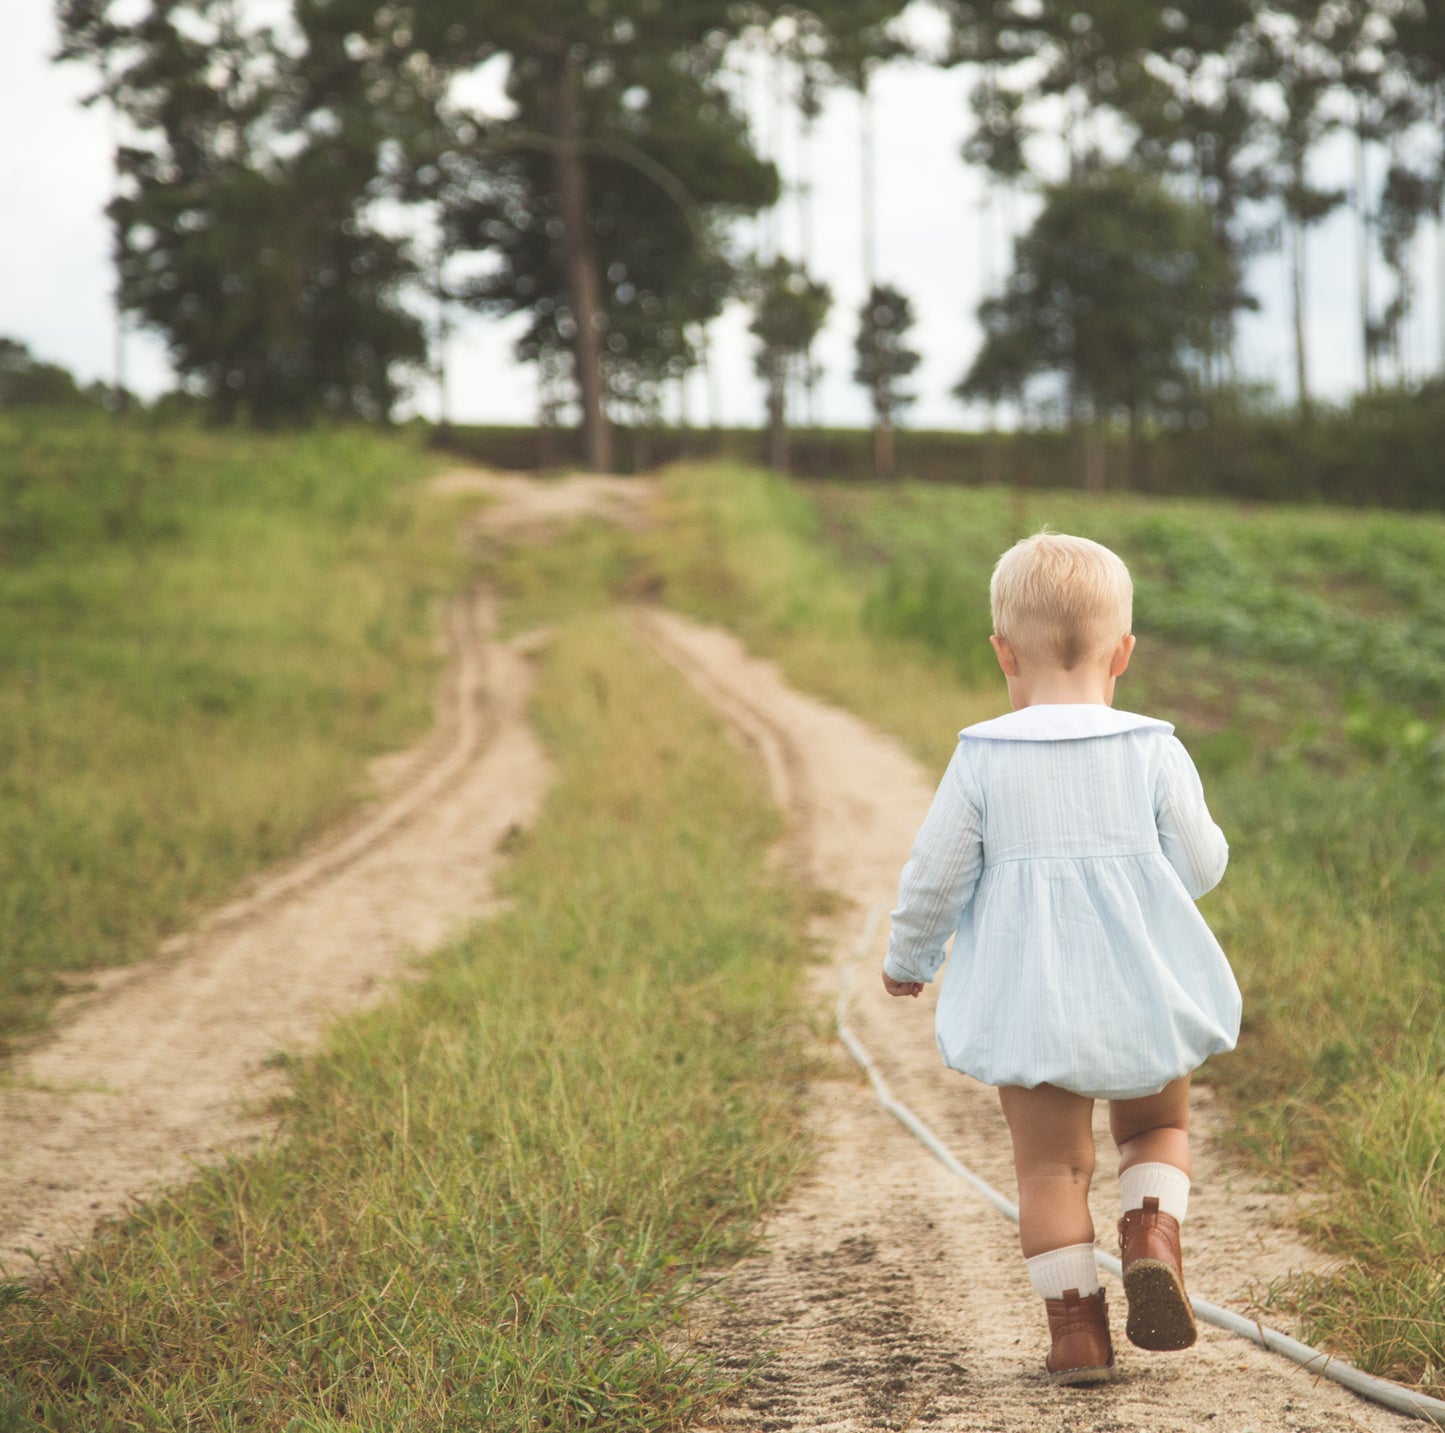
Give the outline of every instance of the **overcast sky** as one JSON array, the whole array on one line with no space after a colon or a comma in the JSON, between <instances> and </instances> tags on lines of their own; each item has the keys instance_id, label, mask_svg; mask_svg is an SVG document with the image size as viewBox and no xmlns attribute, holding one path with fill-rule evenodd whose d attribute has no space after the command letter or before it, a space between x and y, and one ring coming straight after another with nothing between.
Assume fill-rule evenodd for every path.
<instances>
[{"instance_id":1,"label":"overcast sky","mask_svg":"<svg viewBox=\"0 0 1445 1433\"><path fill-rule=\"evenodd\" d=\"M38 357L66 365L83 380L113 380L116 371L109 228L102 212L111 188L112 122L104 107L79 105L94 78L80 67L50 63L56 42L51 0L6 0L6 35L0 47L0 334L25 341ZM876 83L879 275L911 295L918 319L913 341L925 356L914 383L919 399L906 418L914 426L959 427L975 419L949 393L977 349L979 334L974 316L988 264L997 274L1005 264L1005 225L1026 225L1033 205L1020 195L1009 215L994 208L991 245L984 251L980 177L958 158L967 125L968 73L913 65L884 69ZM835 307L818 349L825 373L817 397L818 421L835 425L867 422L867 399L851 380L857 309L862 297L858 101L846 92L831 96L808 151L806 169L813 177L813 268L833 289ZM1310 238L1310 360L1316 393L1338 398L1359 385L1355 239L1343 209ZM449 352L451 417L457 421L531 422L535 414L535 378L510 358L516 325L463 315ZM1275 382L1286 397L1293 395L1293 359L1285 305L1286 273L1278 256L1264 256L1250 268L1250 286L1263 308L1241 325L1240 357L1245 376ZM719 422L750 424L762 421L762 388L753 373L746 312L735 306L714 328L714 396ZM1439 364L1441 245L1430 228L1417 245L1419 308L1409 339L1415 373ZM152 396L172 384L162 344L151 335L130 331L124 343L127 383ZM773 222L786 252L798 254L802 232L799 205L790 195ZM1351 159L1343 141L1321 153L1316 178L1349 183ZM777 158L787 177L800 174L798 138L788 125ZM693 422L707 419L711 404L699 377L688 393ZM435 417L438 396L424 380L416 388L415 407ZM937 23L922 11L913 19L923 35Z\"/></svg>"}]
</instances>

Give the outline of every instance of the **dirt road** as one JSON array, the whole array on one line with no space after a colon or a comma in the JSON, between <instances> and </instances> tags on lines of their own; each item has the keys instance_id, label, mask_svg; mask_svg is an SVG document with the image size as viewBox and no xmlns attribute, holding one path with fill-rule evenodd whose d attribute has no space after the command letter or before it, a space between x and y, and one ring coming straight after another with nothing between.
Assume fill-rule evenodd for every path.
<instances>
[{"instance_id":1,"label":"dirt road","mask_svg":"<svg viewBox=\"0 0 1445 1433\"><path fill-rule=\"evenodd\" d=\"M548 773L522 717L529 681L523 650L493 641L485 601L453 612L453 671L436 733L416 751L388 761L391 794L376 809L215 916L153 963L111 976L64 1014L54 1038L17 1066L0 1093L0 1262L14 1275L87 1234L94 1220L266 1131L254 1104L272 1089L266 1055L306 1047L330 1016L372 999L451 929L486 911L498 841L534 812ZM1101 1390L1049 1390L1040 1370L1045 1331L1009 1226L962 1187L878 1106L852 1066L839 1054L809 1094L821 1158L768 1226L768 1251L731 1271L703 1314L700 1335L739 1370L767 1351L777 1356L717 1422L719 1430L930 1428L1000 1430L1297 1433L1402 1429L1406 1423L1239 1340L1208 1329L1190 1354L1150 1355L1122 1345L1123 1377ZM830 1009L870 909L891 903L900 866L931 794L934 776L860 720L796 692L728 635L656 610L638 615L640 632L684 673L759 754L790 821L790 855L813 881L841 896L818 932L831 957L815 970L818 1007ZM889 1001L876 980L883 930L860 971L850 1020L896 1089L970 1166L1012 1195L1006 1140L991 1092L940 1069L927 1001ZM1311 1258L1286 1233L1284 1204L1220 1158L1212 1138L1208 1091L1198 1092L1197 1180L1185 1237L1191 1289L1214 1301L1248 1309L1252 1289ZM552 524L590 513L637 522L642 485L595 478L543 484L463 472L439 481L441 491L487 494L486 526L511 540L544 539ZM1105 1174L1093 1202L1101 1236L1115 1220L1115 1185Z\"/></svg>"}]
</instances>

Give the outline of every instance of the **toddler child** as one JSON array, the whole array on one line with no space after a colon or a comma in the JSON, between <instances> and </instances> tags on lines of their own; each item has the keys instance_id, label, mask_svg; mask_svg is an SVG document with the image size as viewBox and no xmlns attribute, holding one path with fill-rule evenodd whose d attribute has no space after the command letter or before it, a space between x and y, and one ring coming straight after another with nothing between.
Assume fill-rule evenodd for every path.
<instances>
[{"instance_id":1,"label":"toddler child","mask_svg":"<svg viewBox=\"0 0 1445 1433\"><path fill-rule=\"evenodd\" d=\"M1240 994L1226 958L1193 903L1222 877L1229 848L1207 809L1196 769L1168 722L1112 709L1115 684L1132 657L1132 583L1123 561L1096 542L1046 531L1018 543L1000 558L991 580L992 644L1007 681L1012 713L964 729L903 872L882 978L891 996L916 996L942 965L947 938L958 932L937 1003L936 1038L945 1064L998 1087L1017 1167L1021 1245L1033 1287L1045 1300L1053 1344L1045 1366L1052 1383L1075 1384L1107 1380L1114 1362L1087 1198L1093 1168L1092 1101L1109 1100L1111 1133L1118 1148L1123 1217L1118 1225L1130 1341L1147 1350L1183 1349L1195 1343L1196 1327L1183 1282L1179 1235L1190 1191L1189 1074L1211 1054L1233 1048L1239 1030Z\"/></svg>"}]
</instances>

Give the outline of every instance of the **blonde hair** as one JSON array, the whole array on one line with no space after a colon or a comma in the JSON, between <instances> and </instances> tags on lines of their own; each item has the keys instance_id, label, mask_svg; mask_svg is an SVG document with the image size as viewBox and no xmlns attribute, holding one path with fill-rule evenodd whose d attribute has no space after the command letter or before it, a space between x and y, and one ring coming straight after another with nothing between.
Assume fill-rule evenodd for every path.
<instances>
[{"instance_id":1,"label":"blonde hair","mask_svg":"<svg viewBox=\"0 0 1445 1433\"><path fill-rule=\"evenodd\" d=\"M1021 661L1043 662L1072 670L1081 661L1107 654L1132 626L1132 583L1127 567L1114 552L1088 539L1045 530L1018 542L998 559L990 582L990 599L995 635L1007 639Z\"/></svg>"}]
</instances>

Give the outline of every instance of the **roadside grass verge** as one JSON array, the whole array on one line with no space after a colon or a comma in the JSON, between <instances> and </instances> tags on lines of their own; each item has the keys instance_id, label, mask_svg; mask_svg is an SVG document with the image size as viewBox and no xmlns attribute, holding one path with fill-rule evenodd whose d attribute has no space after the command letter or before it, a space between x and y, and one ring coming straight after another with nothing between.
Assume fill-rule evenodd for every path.
<instances>
[{"instance_id":1,"label":"roadside grass verge","mask_svg":"<svg viewBox=\"0 0 1445 1433\"><path fill-rule=\"evenodd\" d=\"M7 416L0 419L0 660L7 675L0 700L0 1051L40 1026L66 975L152 955L159 941L255 870L290 854L368 793L365 760L427 728L441 655L436 641L438 602L462 577L452 508L415 490L434 461L401 440L353 430L278 437Z\"/></svg>"},{"instance_id":2,"label":"roadside grass verge","mask_svg":"<svg viewBox=\"0 0 1445 1433\"><path fill-rule=\"evenodd\" d=\"M880 637L865 621L866 602L877 577L876 553L842 561L825 546L822 517L801 489L753 469L712 465L667 470L659 526L637 538L641 564L635 584L681 611L731 627L759 654L776 659L796 684L872 719L942 771L953 748L952 730L996 712L994 693L962 685L924 641L914 635Z\"/></svg>"},{"instance_id":3,"label":"roadside grass verge","mask_svg":"<svg viewBox=\"0 0 1445 1433\"><path fill-rule=\"evenodd\" d=\"M690 690L641 648L617 617L559 615L535 696L535 715L558 772L536 829L517 838L505 882L510 908L443 951L383 1009L340 1026L322 1056L298 1064L279 1142L140 1210L39 1290L1 1311L0 1430L307 1430L642 1430L675 1427L712 1404L725 1384L676 1333L676 1314L698 1287L692 1276L749 1248L758 1216L803 1158L796 1090L802 1076L792 991L804 956L798 896L765 858L781 827L761 779Z\"/></svg>"},{"instance_id":4,"label":"roadside grass verge","mask_svg":"<svg viewBox=\"0 0 1445 1433\"><path fill-rule=\"evenodd\" d=\"M1445 585L1445 523L1441 519L1312 509L1244 511L1230 504L971 489L850 484L790 485L749 469L679 468L668 474L669 525L652 539L648 567L668 602L736 628L802 686L859 711L940 770L959 727L1007 707L988 647L987 577L999 552L1045 522L1114 545L1135 569L1138 650L1118 703L1173 719L1200 766L1213 810L1232 842L1231 871L1204 905L1245 990L1245 1021L1239 1049L1203 1071L1234 1112L1234 1142L1265 1175L1299 1191L1302 1219L1341 1270L1267 1292L1273 1303L1300 1316L1304 1334L1364 1367L1438 1391L1445 1388L1445 1008L1439 881L1445 854L1445 732L1433 694L1441 650L1436 608ZM1396 681L1399 661L1418 657L1410 682Z\"/></svg>"}]
</instances>

